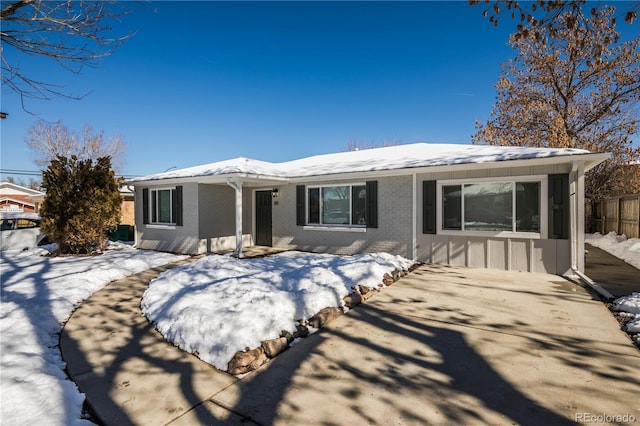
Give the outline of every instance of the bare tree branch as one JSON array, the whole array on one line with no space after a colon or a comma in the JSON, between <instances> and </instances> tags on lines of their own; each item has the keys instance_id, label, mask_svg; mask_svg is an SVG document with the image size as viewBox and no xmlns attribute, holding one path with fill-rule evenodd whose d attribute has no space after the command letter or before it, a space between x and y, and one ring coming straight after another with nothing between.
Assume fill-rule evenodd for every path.
<instances>
[{"instance_id":1,"label":"bare tree branch","mask_svg":"<svg viewBox=\"0 0 640 426\"><path fill-rule=\"evenodd\" d=\"M2 3L0 37L2 45L1 78L3 87L20 95L24 108L25 98L48 100L54 97L63 97L77 99L82 98L65 93L63 86L33 77L26 71L8 60L6 54L10 50L18 54L52 59L69 72L78 73L86 66L97 66L102 59L133 35L113 36L112 24L127 13L119 1L73 1L22 0Z\"/></svg>"},{"instance_id":2,"label":"bare tree branch","mask_svg":"<svg viewBox=\"0 0 640 426\"><path fill-rule=\"evenodd\" d=\"M81 133L77 133L70 130L60 121L52 123L39 119L28 131L25 141L33 153L34 163L42 169L46 168L50 162L60 156L68 158L74 156L82 160L95 160L101 157L110 157L116 169L123 164L126 146L121 136L117 136L110 140L106 140L103 131L97 133L88 125L84 127Z\"/></svg>"}]
</instances>

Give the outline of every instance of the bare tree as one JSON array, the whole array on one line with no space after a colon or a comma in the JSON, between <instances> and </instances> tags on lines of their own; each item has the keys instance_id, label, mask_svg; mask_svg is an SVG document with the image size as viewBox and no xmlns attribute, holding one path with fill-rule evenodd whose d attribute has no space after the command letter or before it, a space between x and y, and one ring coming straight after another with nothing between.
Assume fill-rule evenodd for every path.
<instances>
[{"instance_id":1,"label":"bare tree","mask_svg":"<svg viewBox=\"0 0 640 426\"><path fill-rule=\"evenodd\" d=\"M611 153L611 160L603 163L587 174L585 196L593 200L626 192L640 191L640 178L635 167L624 167L640 159L640 148L634 147L633 136L637 134L640 109L640 36L633 40L621 42L616 27L615 8L605 6L600 8L573 9L566 11L544 25L529 25L510 38L510 44L517 53L516 57L503 65L503 73L496 85L497 100L489 120L485 124L477 123L473 142L501 145L582 148L590 151Z\"/></svg>"},{"instance_id":2,"label":"bare tree","mask_svg":"<svg viewBox=\"0 0 640 426\"><path fill-rule=\"evenodd\" d=\"M86 66L96 66L103 57L107 56L130 36L113 37L111 24L126 13L121 2L111 1L87 1L77 0L57 1L35 0L3 1L0 12L1 26L0 32L2 49L1 79L3 87L20 95L24 109L25 98L47 100L58 96L70 98L77 98L65 92L62 86L33 77L16 63L10 63L6 56L6 51L11 49L20 54L48 58L57 62L60 66L73 73L78 73Z\"/></svg>"},{"instance_id":3,"label":"bare tree","mask_svg":"<svg viewBox=\"0 0 640 426\"><path fill-rule=\"evenodd\" d=\"M96 160L102 157L110 157L113 163L122 166L126 146L121 136L117 136L110 140L105 140L104 131L96 132L87 124L80 133L71 131L60 121L52 123L39 119L28 131L25 141L34 154L34 163L43 169L59 156L67 158L74 156L81 160Z\"/></svg>"},{"instance_id":4,"label":"bare tree","mask_svg":"<svg viewBox=\"0 0 640 426\"><path fill-rule=\"evenodd\" d=\"M392 146L395 146L403 144L398 140L383 140L383 142L379 144L373 141L368 142L363 140L351 139L348 143L346 149L342 151L356 151L370 149Z\"/></svg>"},{"instance_id":5,"label":"bare tree","mask_svg":"<svg viewBox=\"0 0 640 426\"><path fill-rule=\"evenodd\" d=\"M468 0L472 6L482 4L486 5L483 14L496 28L504 17L518 22L514 38L527 37L530 27L547 30L553 35L557 35L557 19L564 15L563 21L567 24L567 29L578 29L585 18L582 10L587 0L540 0L530 1L508 0ZM624 21L631 24L637 19L640 6L640 1L625 2L626 7Z\"/></svg>"},{"instance_id":6,"label":"bare tree","mask_svg":"<svg viewBox=\"0 0 640 426\"><path fill-rule=\"evenodd\" d=\"M30 178L28 184L25 180L21 179L16 179L16 178L12 176L8 176L5 180L5 182L7 182L15 184L23 187L32 189L34 190L41 191L42 187L41 182L35 179L31 178Z\"/></svg>"}]
</instances>

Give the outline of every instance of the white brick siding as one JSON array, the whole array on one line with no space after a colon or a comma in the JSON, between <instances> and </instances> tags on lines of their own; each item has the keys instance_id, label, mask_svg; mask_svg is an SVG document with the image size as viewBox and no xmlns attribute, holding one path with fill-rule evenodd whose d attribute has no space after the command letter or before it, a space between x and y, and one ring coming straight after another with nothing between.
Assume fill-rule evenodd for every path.
<instances>
[{"instance_id":1,"label":"white brick siding","mask_svg":"<svg viewBox=\"0 0 640 426\"><path fill-rule=\"evenodd\" d=\"M412 225L412 180L411 176L378 178L378 228L367 228L365 232L338 231L305 229L301 226L296 226L296 185L279 186L279 204L273 206L273 242L275 247L341 254L353 254L363 252L386 252L411 258ZM321 184L337 184L364 183L364 180L338 180Z\"/></svg>"}]
</instances>

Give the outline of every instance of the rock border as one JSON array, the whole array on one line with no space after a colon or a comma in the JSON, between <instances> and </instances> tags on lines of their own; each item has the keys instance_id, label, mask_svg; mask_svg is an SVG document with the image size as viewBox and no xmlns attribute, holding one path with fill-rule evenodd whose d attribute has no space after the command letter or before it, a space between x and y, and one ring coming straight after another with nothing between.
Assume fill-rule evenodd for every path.
<instances>
[{"instance_id":1,"label":"rock border","mask_svg":"<svg viewBox=\"0 0 640 426\"><path fill-rule=\"evenodd\" d=\"M631 332L627 330L626 324L631 321L634 315L624 311L618 311L613 309L613 302L606 302L605 304L618 323L621 331L625 333L629 337L631 341L638 350L640 350L640 333Z\"/></svg>"},{"instance_id":2,"label":"rock border","mask_svg":"<svg viewBox=\"0 0 640 426\"><path fill-rule=\"evenodd\" d=\"M343 298L343 307L325 307L307 320L301 319L297 321L295 333L291 333L285 330L281 331L280 337L263 341L259 347L251 349L247 348L243 351L238 351L229 362L226 371L233 375L242 375L257 369L289 348L295 340L305 338L317 329L322 328L348 311L378 294L382 288L389 286L419 267L421 263L415 263L407 269L395 269L389 273L385 273L381 282L374 288L358 285L352 288L352 292Z\"/></svg>"}]
</instances>

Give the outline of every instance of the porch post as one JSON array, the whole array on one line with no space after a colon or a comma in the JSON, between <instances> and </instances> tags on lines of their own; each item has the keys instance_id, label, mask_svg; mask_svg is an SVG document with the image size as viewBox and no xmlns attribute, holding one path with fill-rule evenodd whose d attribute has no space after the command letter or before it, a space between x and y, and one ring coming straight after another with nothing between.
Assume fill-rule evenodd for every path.
<instances>
[{"instance_id":1,"label":"porch post","mask_svg":"<svg viewBox=\"0 0 640 426\"><path fill-rule=\"evenodd\" d=\"M413 262L417 262L418 255L417 252L418 245L417 240L417 232L418 226L417 222L418 218L417 193L417 174L413 172L412 179L412 236L412 249L411 254Z\"/></svg>"},{"instance_id":2,"label":"porch post","mask_svg":"<svg viewBox=\"0 0 640 426\"><path fill-rule=\"evenodd\" d=\"M227 184L232 187L235 191L235 225L236 231L236 248L234 254L238 259L242 257L242 210L243 203L242 202L242 181L233 182L227 179Z\"/></svg>"}]
</instances>

